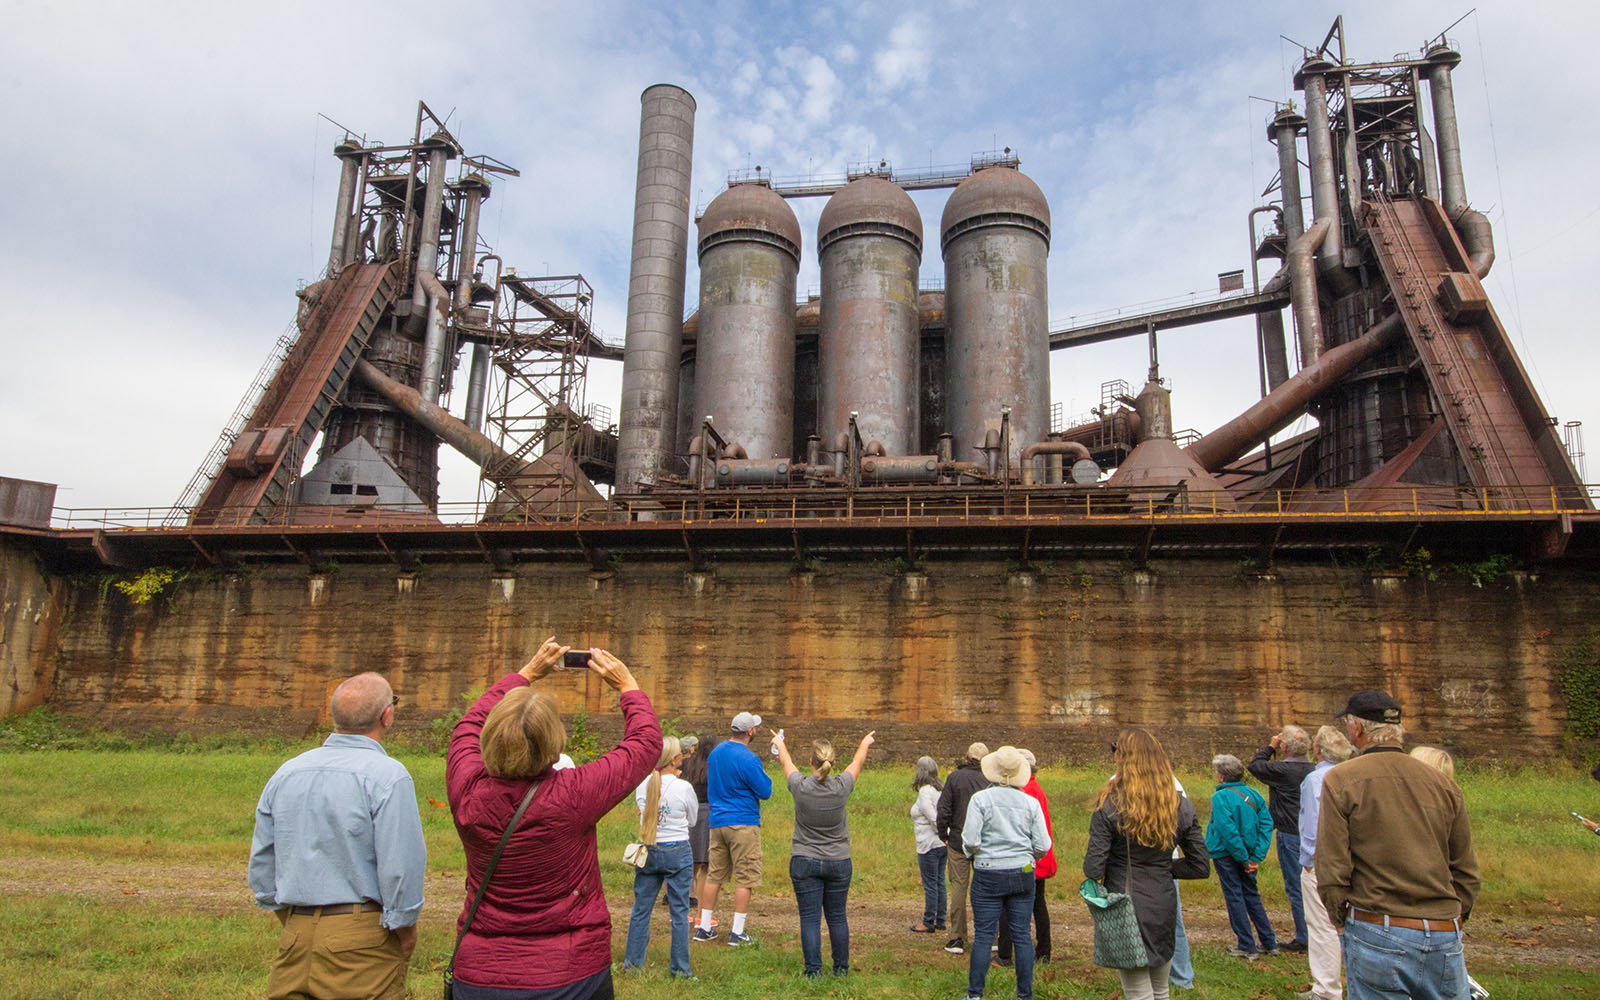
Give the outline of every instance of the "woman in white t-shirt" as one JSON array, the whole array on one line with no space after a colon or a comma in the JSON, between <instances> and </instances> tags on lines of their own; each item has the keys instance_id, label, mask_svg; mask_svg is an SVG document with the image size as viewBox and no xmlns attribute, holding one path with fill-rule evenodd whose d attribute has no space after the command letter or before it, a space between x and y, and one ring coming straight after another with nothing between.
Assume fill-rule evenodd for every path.
<instances>
[{"instance_id":1,"label":"woman in white t-shirt","mask_svg":"<svg viewBox=\"0 0 1600 1000\"><path fill-rule=\"evenodd\" d=\"M647 864L635 869L635 901L629 921L623 969L642 969L650 936L650 917L661 887L665 881L671 928L670 971L675 978L691 976L689 953L689 894L692 886L693 858L688 835L698 816L699 804L692 785L677 775L682 756L678 737L665 737L657 768L635 791L640 813L639 840L647 846Z\"/></svg>"}]
</instances>

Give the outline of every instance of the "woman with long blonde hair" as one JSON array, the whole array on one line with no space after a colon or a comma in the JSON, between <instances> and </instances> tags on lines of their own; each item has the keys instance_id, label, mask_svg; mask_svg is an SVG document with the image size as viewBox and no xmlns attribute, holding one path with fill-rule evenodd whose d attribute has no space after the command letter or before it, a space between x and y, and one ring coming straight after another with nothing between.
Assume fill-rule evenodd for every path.
<instances>
[{"instance_id":1,"label":"woman with long blonde hair","mask_svg":"<svg viewBox=\"0 0 1600 1000\"><path fill-rule=\"evenodd\" d=\"M1086 878L1102 883L1107 892L1126 892L1131 898L1147 961L1144 967L1118 970L1125 1000L1166 1000L1168 996L1168 976L1175 943L1175 930L1178 899L1173 879L1204 879L1210 875L1209 857L1193 805L1178 790L1170 762L1160 743L1144 729L1124 730L1115 746L1116 771L1097 795L1083 867ZM1175 847L1182 857L1173 858Z\"/></svg>"},{"instance_id":2,"label":"woman with long blonde hair","mask_svg":"<svg viewBox=\"0 0 1600 1000\"><path fill-rule=\"evenodd\" d=\"M635 793L639 811L639 841L647 846L646 864L634 869L634 905L629 919L623 970L643 968L650 936L650 917L661 888L665 883L671 931L669 971L676 978L690 977L690 952L689 897L692 885L693 857L688 837L698 815L698 801L691 784L679 777L683 754L679 738L668 736L663 739L663 747L655 770L639 786Z\"/></svg>"}]
</instances>

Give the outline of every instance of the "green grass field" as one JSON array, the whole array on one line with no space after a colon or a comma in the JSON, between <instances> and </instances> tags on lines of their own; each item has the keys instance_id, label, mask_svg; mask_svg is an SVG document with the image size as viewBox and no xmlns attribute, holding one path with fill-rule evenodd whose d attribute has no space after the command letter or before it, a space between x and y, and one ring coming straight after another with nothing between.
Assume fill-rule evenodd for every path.
<instances>
[{"instance_id":1,"label":"green grass field","mask_svg":"<svg viewBox=\"0 0 1600 1000\"><path fill-rule=\"evenodd\" d=\"M0 753L0 976L8 995L39 997L209 998L262 996L277 923L253 906L244 874L255 798L288 751L212 752L58 750ZM937 939L905 931L922 910L909 822L909 767L868 768L850 805L855 879L851 891L852 976L810 982L801 977L796 921L785 870L793 806L780 788L764 814L766 878L753 907L750 929L760 942L749 950L695 944L691 957L699 981L685 984L666 978L666 910L655 909L649 965L643 974L619 980L619 996L647 998L956 997L965 986L965 959L944 954ZM1486 881L1468 943L1469 968L1499 998L1600 997L1600 841L1567 817L1567 809L1600 815L1600 787L1579 771L1562 769L1467 773L1462 778ZM1103 775L1085 770L1047 770L1040 776L1051 802L1062 874L1049 882L1056 960L1039 973L1037 997L1103 999L1116 995L1116 975L1089 964L1090 926L1075 893L1091 801ZM412 998L435 998L461 900L462 855L446 810L429 802L445 800L441 757L399 754L416 779L429 853L429 896L409 983ZM1229 958L1220 894L1214 880L1184 884L1184 900L1201 988L1192 997L1287 998L1308 985L1303 958L1287 956L1248 964ZM613 916L617 957L632 900L631 871L618 859L632 831L633 815L618 809L600 828L602 871ZM1290 921L1275 862L1269 858L1260 884L1280 934ZM1199 773L1180 774L1205 815L1210 783ZM987 995L1007 998L1015 988L1008 970L992 972Z\"/></svg>"}]
</instances>

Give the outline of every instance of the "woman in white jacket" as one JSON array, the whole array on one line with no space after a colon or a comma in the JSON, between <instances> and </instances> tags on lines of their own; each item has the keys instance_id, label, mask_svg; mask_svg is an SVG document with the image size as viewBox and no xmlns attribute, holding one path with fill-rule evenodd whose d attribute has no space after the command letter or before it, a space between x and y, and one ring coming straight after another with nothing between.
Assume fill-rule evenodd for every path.
<instances>
[{"instance_id":1,"label":"woman in white jacket","mask_svg":"<svg viewBox=\"0 0 1600 1000\"><path fill-rule=\"evenodd\" d=\"M909 928L914 933L933 933L944 930L947 901L946 882L947 847L939 838L936 831L937 806L942 788L936 761L932 757L922 756L916 763L913 785L917 797L910 809L914 829L918 863L925 900L924 913L921 920Z\"/></svg>"}]
</instances>

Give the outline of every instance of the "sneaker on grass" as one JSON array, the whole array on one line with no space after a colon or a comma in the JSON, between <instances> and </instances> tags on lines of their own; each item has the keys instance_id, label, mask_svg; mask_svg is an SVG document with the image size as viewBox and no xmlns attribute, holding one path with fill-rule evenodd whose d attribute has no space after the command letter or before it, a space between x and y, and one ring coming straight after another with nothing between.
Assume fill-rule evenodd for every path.
<instances>
[{"instance_id":1,"label":"sneaker on grass","mask_svg":"<svg viewBox=\"0 0 1600 1000\"><path fill-rule=\"evenodd\" d=\"M750 935L741 933L729 932L727 943L729 946L736 947L755 943Z\"/></svg>"},{"instance_id":2,"label":"sneaker on grass","mask_svg":"<svg viewBox=\"0 0 1600 1000\"><path fill-rule=\"evenodd\" d=\"M718 933L713 930L707 930L696 926L692 935L692 940L696 942L708 942L718 940Z\"/></svg>"},{"instance_id":3,"label":"sneaker on grass","mask_svg":"<svg viewBox=\"0 0 1600 1000\"><path fill-rule=\"evenodd\" d=\"M948 953L953 954L963 954L965 950L965 943L962 938L958 937L949 940L943 949Z\"/></svg>"}]
</instances>

